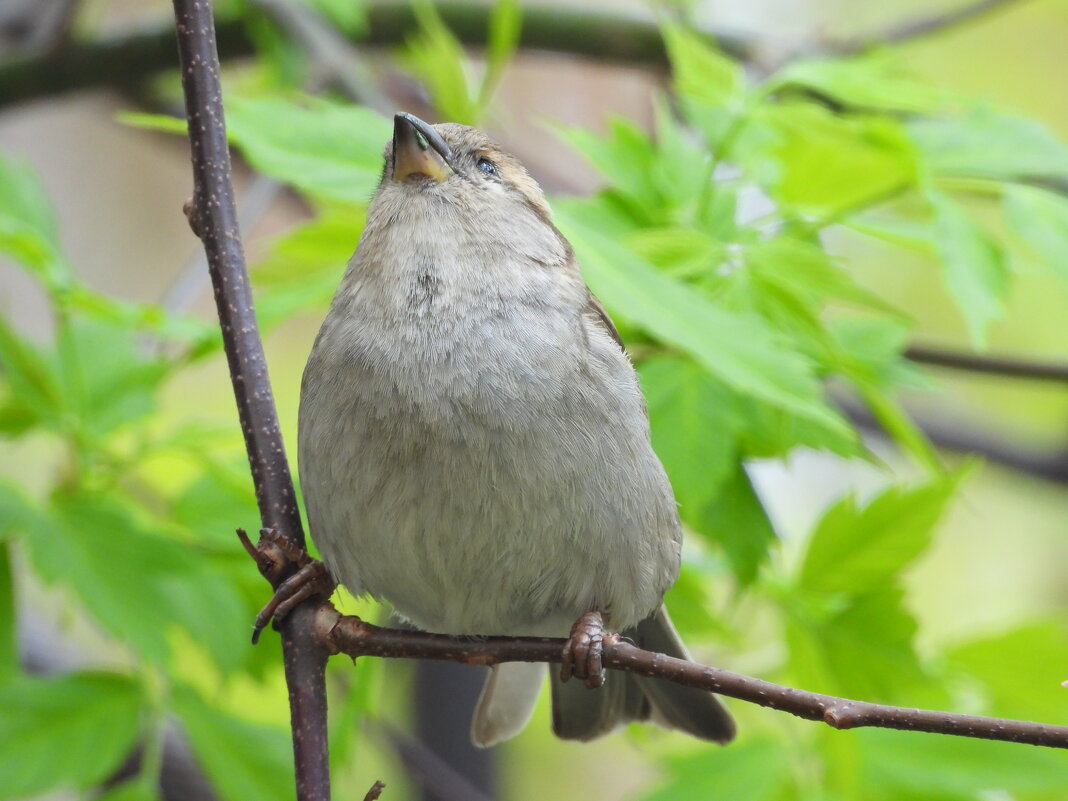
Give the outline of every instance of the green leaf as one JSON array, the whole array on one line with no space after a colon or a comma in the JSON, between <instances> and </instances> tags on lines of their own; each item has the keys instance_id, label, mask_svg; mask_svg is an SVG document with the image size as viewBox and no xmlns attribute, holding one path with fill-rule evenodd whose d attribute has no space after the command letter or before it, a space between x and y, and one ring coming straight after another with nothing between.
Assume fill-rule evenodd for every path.
<instances>
[{"instance_id":1,"label":"green leaf","mask_svg":"<svg viewBox=\"0 0 1068 801\"><path fill-rule=\"evenodd\" d=\"M923 670L913 645L918 625L903 603L903 590L890 586L873 586L859 594L853 595L791 597L787 603L794 606L787 620L786 638L790 654L790 672L797 685L815 691L886 703L932 703L946 704L945 696Z\"/></svg>"},{"instance_id":2,"label":"green leaf","mask_svg":"<svg viewBox=\"0 0 1068 801\"><path fill-rule=\"evenodd\" d=\"M659 196L659 190L652 177L655 161L657 157L655 145L645 133L631 121L620 118L613 118L608 121L608 137L601 137L584 128L556 128L557 133L583 155L597 171L610 181L615 191L622 194L629 201L628 210L637 213L647 220L645 206L655 201Z\"/></svg>"},{"instance_id":3,"label":"green leaf","mask_svg":"<svg viewBox=\"0 0 1068 801\"><path fill-rule=\"evenodd\" d=\"M679 504L680 516L687 525L706 539L724 549L740 585L751 584L768 553L768 544L776 538L771 524L745 472L738 463L736 432L744 423L741 400L692 360L675 356L660 356L644 361L639 367L648 406L654 446L667 471Z\"/></svg>"},{"instance_id":4,"label":"green leaf","mask_svg":"<svg viewBox=\"0 0 1068 801\"><path fill-rule=\"evenodd\" d=\"M226 110L230 136L256 169L315 196L347 202L366 203L377 185L382 171L382 151L391 134L390 122L368 108L333 103L319 99L305 98L300 104L277 98L231 98Z\"/></svg>"},{"instance_id":5,"label":"green leaf","mask_svg":"<svg viewBox=\"0 0 1068 801\"><path fill-rule=\"evenodd\" d=\"M19 665L16 630L15 589L11 561L11 548L8 542L0 540L0 686L17 673ZM0 498L0 510L2 510L2 498Z\"/></svg>"},{"instance_id":6,"label":"green leaf","mask_svg":"<svg viewBox=\"0 0 1068 801\"><path fill-rule=\"evenodd\" d=\"M873 387L860 383L857 388L862 399L877 422L892 439L924 469L932 476L939 476L943 471L943 465L936 449L926 434L907 413L900 403L887 393Z\"/></svg>"},{"instance_id":7,"label":"green leaf","mask_svg":"<svg viewBox=\"0 0 1068 801\"><path fill-rule=\"evenodd\" d=\"M727 555L739 584L744 587L750 585L756 578L761 565L769 558L769 547L776 538L775 531L744 467L737 463L715 501L704 508L700 525L694 527L701 533L721 546Z\"/></svg>"},{"instance_id":8,"label":"green leaf","mask_svg":"<svg viewBox=\"0 0 1068 801\"><path fill-rule=\"evenodd\" d=\"M31 270L44 284L46 288L53 291L67 285L72 277L68 267L60 252L52 208L36 175L32 170L0 157L0 253L5 253Z\"/></svg>"},{"instance_id":9,"label":"green leaf","mask_svg":"<svg viewBox=\"0 0 1068 801\"><path fill-rule=\"evenodd\" d=\"M128 678L114 673L76 673L59 678L41 679L19 678L0 685L0 751L4 756L3 781L0 785L0 799L22 799L60 788L87 789L111 774L133 749L138 730L139 712L142 699L139 685Z\"/></svg>"},{"instance_id":10,"label":"green leaf","mask_svg":"<svg viewBox=\"0 0 1068 801\"><path fill-rule=\"evenodd\" d=\"M801 87L830 98L848 106L904 112L920 112L931 111L945 104L948 98L946 93L903 73L900 60L896 55L880 52L847 59L815 59L792 62L771 78L763 88L766 93L776 92L788 87Z\"/></svg>"},{"instance_id":11,"label":"green leaf","mask_svg":"<svg viewBox=\"0 0 1068 801\"><path fill-rule=\"evenodd\" d=\"M295 228L272 242L268 254L251 272L251 279L257 291L257 314L265 326L287 317L296 311L310 307L327 305L332 298L364 226L365 212L364 208L336 207L326 210L312 220Z\"/></svg>"},{"instance_id":12,"label":"green leaf","mask_svg":"<svg viewBox=\"0 0 1068 801\"><path fill-rule=\"evenodd\" d=\"M285 730L256 723L236 717L208 705L191 689L179 687L175 693L175 710L182 723L194 754L224 801L289 801L293 796L295 781L292 768L293 754L290 739Z\"/></svg>"},{"instance_id":13,"label":"green leaf","mask_svg":"<svg viewBox=\"0 0 1068 801\"><path fill-rule=\"evenodd\" d=\"M740 423L733 396L724 385L690 358L668 355L642 361L639 368L650 419L654 446L670 477L683 518L690 522L701 519L705 507L717 497L723 484L733 472L736 459L735 429Z\"/></svg>"},{"instance_id":14,"label":"green leaf","mask_svg":"<svg viewBox=\"0 0 1068 801\"><path fill-rule=\"evenodd\" d=\"M94 796L93 801L160 801L160 794L146 784L142 779L131 779L115 786L100 795Z\"/></svg>"},{"instance_id":15,"label":"green leaf","mask_svg":"<svg viewBox=\"0 0 1068 801\"><path fill-rule=\"evenodd\" d=\"M10 394L8 401L8 430L15 434L28 430L32 425L40 425L55 429L60 429L65 402L60 387L60 378L53 362L44 356L39 349L18 335L0 315L0 374ZM12 421L18 424L11 428Z\"/></svg>"},{"instance_id":16,"label":"green leaf","mask_svg":"<svg viewBox=\"0 0 1068 801\"><path fill-rule=\"evenodd\" d=\"M701 231L685 228L641 228L627 235L624 240L627 247L652 264L677 277L695 279L710 275L721 262L723 257L723 247L709 235Z\"/></svg>"},{"instance_id":17,"label":"green leaf","mask_svg":"<svg viewBox=\"0 0 1068 801\"><path fill-rule=\"evenodd\" d=\"M1006 632L986 636L955 646L945 656L950 665L981 681L992 713L1013 718L1045 721L1068 721L1068 693L1062 683L1068 676L1068 633L1061 619L1030 621Z\"/></svg>"},{"instance_id":18,"label":"green leaf","mask_svg":"<svg viewBox=\"0 0 1068 801\"><path fill-rule=\"evenodd\" d=\"M719 615L709 594L710 576L709 569L704 565L697 565L687 560L685 550L679 575L664 597L664 602L685 642L689 642L691 636L712 640L719 644L738 640L737 635Z\"/></svg>"},{"instance_id":19,"label":"green leaf","mask_svg":"<svg viewBox=\"0 0 1068 801\"><path fill-rule=\"evenodd\" d=\"M915 120L908 125L909 135L920 151L926 166L937 172L951 175L1010 180L1026 177L1068 177L1068 148L1039 122L981 107L964 117L940 119L925 118Z\"/></svg>"},{"instance_id":20,"label":"green leaf","mask_svg":"<svg viewBox=\"0 0 1068 801\"><path fill-rule=\"evenodd\" d=\"M412 0L412 8L419 26L418 34L409 38L402 54L402 62L427 85L435 109L447 120L472 125L478 124L480 115L478 104L473 98L466 69L466 59L463 46L443 21L433 3L428 0Z\"/></svg>"},{"instance_id":21,"label":"green leaf","mask_svg":"<svg viewBox=\"0 0 1068 801\"><path fill-rule=\"evenodd\" d=\"M522 24L522 7L519 0L496 0L490 14L486 51L485 55L486 67L479 93L478 104L480 109L486 108L499 82L505 68L513 56L518 45Z\"/></svg>"},{"instance_id":22,"label":"green leaf","mask_svg":"<svg viewBox=\"0 0 1068 801\"><path fill-rule=\"evenodd\" d=\"M914 184L917 172L914 152L899 122L883 116L840 116L812 103L790 102L761 107L757 119L777 134L764 151L764 159L771 162L765 167L767 188L777 200L802 212L834 215L863 210Z\"/></svg>"},{"instance_id":23,"label":"green leaf","mask_svg":"<svg viewBox=\"0 0 1068 801\"><path fill-rule=\"evenodd\" d=\"M155 391L171 366L166 360L148 357L136 331L125 325L97 320L75 319L71 333L71 348L74 355L73 370L63 371L63 396L75 405L84 427L95 434L103 435L147 416L155 409Z\"/></svg>"},{"instance_id":24,"label":"green leaf","mask_svg":"<svg viewBox=\"0 0 1068 801\"><path fill-rule=\"evenodd\" d=\"M993 238L982 229L961 206L946 194L930 189L927 194L934 213L934 230L943 267L944 280L967 324L972 342L979 348L985 347L987 327L991 321L1001 316L1004 310L1004 302L1009 290L1009 275L1003 252Z\"/></svg>"},{"instance_id":25,"label":"green leaf","mask_svg":"<svg viewBox=\"0 0 1068 801\"><path fill-rule=\"evenodd\" d=\"M189 547L149 532L115 496L87 493L76 496L56 496L51 515L41 515L40 523L25 533L30 555L42 577L51 582L62 582L74 591L90 614L105 628L147 659L162 663L169 654L168 630L178 625L206 647L224 670L237 666L244 655L247 627L246 610L225 577Z\"/></svg>"},{"instance_id":26,"label":"green leaf","mask_svg":"<svg viewBox=\"0 0 1068 801\"><path fill-rule=\"evenodd\" d=\"M829 323L829 330L839 344L839 348L846 363L841 370L853 380L887 389L900 387L927 388L929 384L920 368L903 356L911 337L913 324L900 317L852 316L837 318Z\"/></svg>"},{"instance_id":27,"label":"green leaf","mask_svg":"<svg viewBox=\"0 0 1068 801\"><path fill-rule=\"evenodd\" d=\"M1047 265L1055 270L1064 278L1068 278L1068 198L1042 189L1023 186L1006 186L1003 195L1005 217L1010 230L1026 243Z\"/></svg>"},{"instance_id":28,"label":"green leaf","mask_svg":"<svg viewBox=\"0 0 1068 801\"><path fill-rule=\"evenodd\" d=\"M762 801L773 798L786 782L789 775L789 758L778 741L756 737L736 743L729 749L703 749L682 757L670 757L665 761L669 777L656 790L643 797L643 801Z\"/></svg>"},{"instance_id":29,"label":"green leaf","mask_svg":"<svg viewBox=\"0 0 1068 801\"><path fill-rule=\"evenodd\" d=\"M789 294L818 315L830 301L845 301L871 309L901 316L900 312L874 293L860 286L849 272L836 262L818 245L789 236L783 235L748 245L744 248L744 259L754 278L767 287L773 287Z\"/></svg>"},{"instance_id":30,"label":"green leaf","mask_svg":"<svg viewBox=\"0 0 1068 801\"><path fill-rule=\"evenodd\" d=\"M735 106L740 102L744 88L742 71L739 64L725 56L706 38L678 24L668 23L661 28L671 63L674 89L681 96L712 106Z\"/></svg>"},{"instance_id":31,"label":"green leaf","mask_svg":"<svg viewBox=\"0 0 1068 801\"><path fill-rule=\"evenodd\" d=\"M798 585L805 590L820 593L863 592L889 584L924 551L930 542L933 528L942 516L951 497L968 470L963 470L925 484L910 488L890 487L859 509L854 495L848 494L827 510L814 529L798 574Z\"/></svg>"},{"instance_id":32,"label":"green leaf","mask_svg":"<svg viewBox=\"0 0 1068 801\"><path fill-rule=\"evenodd\" d=\"M1063 797L1064 778L1068 773L1068 756L1057 750L1022 746L1018 744L873 729L865 729L855 733L862 745L864 781L867 785L882 788L887 792L921 792L937 798L959 795L988 798L1006 794L1043 793L1042 798L1056 799Z\"/></svg>"},{"instance_id":33,"label":"green leaf","mask_svg":"<svg viewBox=\"0 0 1068 801\"><path fill-rule=\"evenodd\" d=\"M643 327L659 339L691 354L712 374L744 396L754 396L833 431L849 432L848 425L824 403L810 364L801 355L788 350L758 317L731 313L704 299L688 286L662 275L651 265L615 241L587 227L578 214L570 210L561 218L561 225L576 250L588 283L609 308Z\"/></svg>"},{"instance_id":34,"label":"green leaf","mask_svg":"<svg viewBox=\"0 0 1068 801\"><path fill-rule=\"evenodd\" d=\"M222 469L211 469L191 481L180 493L170 509L174 521L194 532L204 542L236 545L238 541L235 535L236 528L246 528L259 519L253 484L249 477L246 463L243 471L230 471Z\"/></svg>"},{"instance_id":35,"label":"green leaf","mask_svg":"<svg viewBox=\"0 0 1068 801\"><path fill-rule=\"evenodd\" d=\"M309 5L315 9L340 30L351 35L363 34L368 28L367 12L363 0L297 0Z\"/></svg>"}]
</instances>

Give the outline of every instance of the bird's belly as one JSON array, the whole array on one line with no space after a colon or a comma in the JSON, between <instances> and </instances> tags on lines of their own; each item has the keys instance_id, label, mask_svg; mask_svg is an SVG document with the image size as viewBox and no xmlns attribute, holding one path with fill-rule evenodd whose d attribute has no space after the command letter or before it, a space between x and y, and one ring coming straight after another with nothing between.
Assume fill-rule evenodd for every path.
<instances>
[{"instance_id":1,"label":"bird's belly","mask_svg":"<svg viewBox=\"0 0 1068 801\"><path fill-rule=\"evenodd\" d=\"M429 419L415 407L378 398L351 398L343 414L324 417L301 411L301 473L314 539L338 578L351 590L391 602L398 612L424 630L478 634L565 634L568 622L591 608L603 609L621 626L637 622L654 609L678 570L678 530L673 498L641 426L586 419L588 398L581 393L577 398L556 398L553 413L535 413L536 405L523 401L519 411L502 402ZM308 452L320 453L332 447L332 459L312 459ZM323 440L318 448L305 447L317 437ZM321 429L310 419L328 420Z\"/></svg>"},{"instance_id":2,"label":"bird's belly","mask_svg":"<svg viewBox=\"0 0 1068 801\"><path fill-rule=\"evenodd\" d=\"M463 330L381 326L327 333L360 346L342 361L309 365L301 404L300 469L312 536L331 569L350 590L390 601L398 612L425 630L475 634L565 634L568 622L594 607L607 612L612 625L631 626L653 611L678 572L679 530L673 495L649 443L644 410L632 370L613 343L604 356L586 354L574 340L574 320L538 316L529 320L513 309L511 331L483 323L472 313L455 315ZM341 352L320 342L323 353ZM321 384L308 387L309 375Z\"/></svg>"}]
</instances>

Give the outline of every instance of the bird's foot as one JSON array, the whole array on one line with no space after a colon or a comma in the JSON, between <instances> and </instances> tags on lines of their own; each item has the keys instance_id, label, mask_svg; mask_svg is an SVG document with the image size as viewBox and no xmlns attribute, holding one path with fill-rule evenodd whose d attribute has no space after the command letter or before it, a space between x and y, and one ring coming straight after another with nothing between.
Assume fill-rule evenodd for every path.
<instances>
[{"instance_id":1,"label":"bird's foot","mask_svg":"<svg viewBox=\"0 0 1068 801\"><path fill-rule=\"evenodd\" d=\"M562 654L561 669L561 680L566 681L573 676L583 680L586 686L592 689L601 687L606 679L603 663L603 647L605 638L604 621L601 613L595 610L583 614L574 624Z\"/></svg>"},{"instance_id":2,"label":"bird's foot","mask_svg":"<svg viewBox=\"0 0 1068 801\"><path fill-rule=\"evenodd\" d=\"M245 532L238 528L238 535L246 549L255 561L261 573L274 583L291 565L297 567L297 571L277 585L273 596L257 615L254 623L252 639L253 644L257 644L262 630L273 620L282 621L294 607L306 599L317 596L328 598L334 591L336 584L323 562L314 559L302 548L298 548L271 529L261 529L259 543L253 545Z\"/></svg>"}]
</instances>

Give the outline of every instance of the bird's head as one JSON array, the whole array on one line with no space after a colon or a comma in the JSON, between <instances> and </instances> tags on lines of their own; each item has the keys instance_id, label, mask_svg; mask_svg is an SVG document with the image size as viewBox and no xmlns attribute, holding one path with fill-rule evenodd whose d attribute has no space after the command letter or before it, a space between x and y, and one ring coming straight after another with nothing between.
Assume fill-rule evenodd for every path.
<instances>
[{"instance_id":1,"label":"bird's head","mask_svg":"<svg viewBox=\"0 0 1068 801\"><path fill-rule=\"evenodd\" d=\"M366 238L388 229L419 227L420 232L436 231L442 236L476 249L495 246L522 252L540 261L563 263L570 257L570 249L551 221L551 211L540 187L517 158L503 150L499 144L477 128L451 123L432 125L408 113L395 114L394 133L385 148L383 174L369 212Z\"/></svg>"}]
</instances>

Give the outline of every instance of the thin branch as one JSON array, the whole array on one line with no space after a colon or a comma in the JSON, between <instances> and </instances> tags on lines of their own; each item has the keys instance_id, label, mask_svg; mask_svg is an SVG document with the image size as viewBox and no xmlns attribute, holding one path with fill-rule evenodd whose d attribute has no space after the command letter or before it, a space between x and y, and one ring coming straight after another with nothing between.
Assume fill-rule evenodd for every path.
<instances>
[{"instance_id":1,"label":"thin branch","mask_svg":"<svg viewBox=\"0 0 1068 801\"><path fill-rule=\"evenodd\" d=\"M193 166L194 196L187 206L188 219L206 250L231 377L263 525L274 532L279 541L293 549L304 548L304 535L277 418L263 349L254 312L236 210L221 98L220 73L211 7L207 0L173 0ZM325 648L315 639L311 623L315 608L308 604L298 606L280 626L286 678L290 699L298 801L329 801L329 771L326 729ZM283 574L272 577L276 584L287 577Z\"/></svg>"},{"instance_id":2,"label":"thin branch","mask_svg":"<svg viewBox=\"0 0 1068 801\"><path fill-rule=\"evenodd\" d=\"M873 727L942 734L1068 749L1068 727L1031 722L882 705L799 690L739 674L641 649L614 635L607 635L604 644L604 663L606 667L707 690L772 709L784 711L807 720L821 721L837 729ZM400 658L440 659L485 666L515 661L559 663L566 640L553 638L507 637L469 638L377 627L351 616L341 616L329 603L321 603L314 614L317 633L332 650L352 657L369 656Z\"/></svg>"},{"instance_id":3,"label":"thin branch","mask_svg":"<svg viewBox=\"0 0 1068 801\"><path fill-rule=\"evenodd\" d=\"M0 61L0 107L23 101L79 90L106 87L128 88L142 83L160 72L177 68L171 28L162 28L74 43L57 53ZM556 7L533 6L525 8L520 44L521 48L548 51L605 61L666 67L667 59L661 35L654 22L608 13ZM370 29L357 44L388 47L401 43L418 27L410 5L389 0L371 0L367 5ZM484 46L490 9L486 4L456 0L447 0L436 5L443 19L463 44L473 47ZM218 20L217 33L219 56L225 60L250 56L256 51L242 19L225 18ZM757 40L729 32L708 32L728 55L743 61L751 57Z\"/></svg>"},{"instance_id":4,"label":"thin branch","mask_svg":"<svg viewBox=\"0 0 1068 801\"><path fill-rule=\"evenodd\" d=\"M975 373L989 374L1015 378L1068 383L1068 364L1046 361L1039 361L1016 357L975 354L916 344L909 347L905 353L906 357L915 362Z\"/></svg>"},{"instance_id":5,"label":"thin branch","mask_svg":"<svg viewBox=\"0 0 1068 801\"><path fill-rule=\"evenodd\" d=\"M928 439L938 447L954 452L979 454L988 461L1032 476L1063 485L1068 482L1068 444L1055 451L1044 452L1020 446L1016 441L1001 437L962 422L957 418L941 418L909 409L909 415ZM854 398L836 395L835 402L848 416L855 425L875 434L892 440L864 404Z\"/></svg>"},{"instance_id":6,"label":"thin branch","mask_svg":"<svg viewBox=\"0 0 1068 801\"><path fill-rule=\"evenodd\" d=\"M824 53L837 56L853 55L878 47L905 43L948 31L1020 2L1022 0L979 0L951 10L898 23L882 31L831 45L823 49Z\"/></svg>"},{"instance_id":7,"label":"thin branch","mask_svg":"<svg viewBox=\"0 0 1068 801\"><path fill-rule=\"evenodd\" d=\"M368 720L367 724L371 731L389 745L402 762L410 778L416 781L438 801L493 801L490 797L473 784L451 764L421 742L383 720Z\"/></svg>"}]
</instances>

